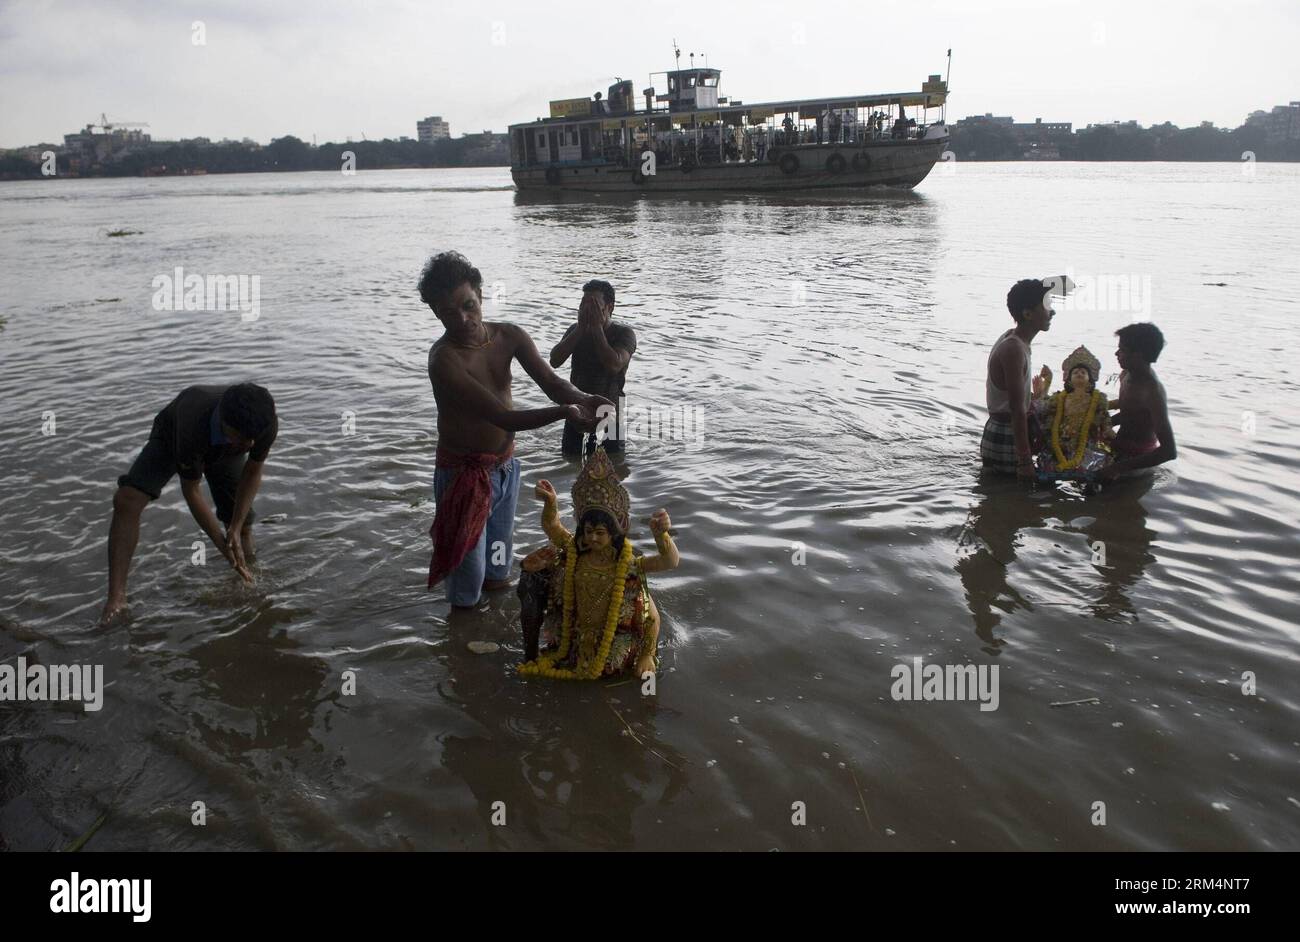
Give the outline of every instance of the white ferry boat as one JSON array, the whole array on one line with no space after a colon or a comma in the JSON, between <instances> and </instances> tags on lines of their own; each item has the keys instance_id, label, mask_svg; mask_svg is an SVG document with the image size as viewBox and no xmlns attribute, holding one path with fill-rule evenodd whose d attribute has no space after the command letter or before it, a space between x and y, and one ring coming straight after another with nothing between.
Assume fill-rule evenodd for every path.
<instances>
[{"instance_id":1,"label":"white ferry boat","mask_svg":"<svg viewBox=\"0 0 1300 942\"><path fill-rule=\"evenodd\" d=\"M911 188L923 180L947 148L950 133L944 121L947 81L931 74L919 91L747 104L720 96L721 69L692 67L665 72L666 92L658 94L653 83L643 90L644 109L637 110L632 81L620 80L608 88L608 96L550 101L550 117L509 126L512 177L519 191L681 192L719 190L774 191L881 186ZM931 123L931 109L940 111Z\"/></svg>"}]
</instances>

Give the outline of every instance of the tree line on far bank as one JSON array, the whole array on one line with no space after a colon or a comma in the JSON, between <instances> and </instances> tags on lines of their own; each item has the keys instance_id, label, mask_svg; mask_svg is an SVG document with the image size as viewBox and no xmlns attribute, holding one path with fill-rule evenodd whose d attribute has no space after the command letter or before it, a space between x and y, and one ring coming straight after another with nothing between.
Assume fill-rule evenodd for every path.
<instances>
[{"instance_id":1,"label":"tree line on far bank","mask_svg":"<svg viewBox=\"0 0 1300 942\"><path fill-rule=\"evenodd\" d=\"M156 173L181 174L202 171L217 173L292 171L338 171L344 168L344 152L351 152L355 157L353 164L355 170L508 165L508 153L504 147L485 149L479 134L425 144L412 140L386 140L323 144L315 147L293 136L277 138L268 145L255 149L236 142L206 144L190 141L129 152L112 158L92 169L79 171L84 176L136 176ZM0 178L41 178L40 165L15 154L0 156ZM73 169L63 153L55 157L59 175L67 174Z\"/></svg>"},{"instance_id":2,"label":"tree line on far bank","mask_svg":"<svg viewBox=\"0 0 1300 942\"><path fill-rule=\"evenodd\" d=\"M356 170L509 165L508 153L503 146L485 150L479 134L425 144L412 140L379 140L313 146L291 135L275 139L269 145L255 149L236 142L206 144L190 141L126 153L80 174L90 176L136 176L156 173L179 174L196 172L223 173L283 171L336 171L343 168L343 153L353 152ZM1246 151L1263 161L1300 161L1300 141L1269 144L1262 128L1244 125L1232 130L1207 126L1182 129L1168 123L1147 128L1099 126L1049 139L1057 146L1062 161L1240 161ZM953 125L949 147L960 160L1022 160L1029 145L1004 126L991 124ZM0 155L0 179L41 178L40 165L16 154ZM55 158L60 176L72 171L64 154Z\"/></svg>"},{"instance_id":3,"label":"tree line on far bank","mask_svg":"<svg viewBox=\"0 0 1300 942\"><path fill-rule=\"evenodd\" d=\"M1062 161L1240 161L1245 152L1253 153L1256 160L1300 161L1300 141L1269 143L1262 128L1244 125L1230 130L1205 125L1189 128L1179 128L1167 122L1147 128L1131 126L1096 126L1045 140L1057 146ZM1030 145L1005 126L990 124L953 125L949 147L959 160L1021 160Z\"/></svg>"}]
</instances>

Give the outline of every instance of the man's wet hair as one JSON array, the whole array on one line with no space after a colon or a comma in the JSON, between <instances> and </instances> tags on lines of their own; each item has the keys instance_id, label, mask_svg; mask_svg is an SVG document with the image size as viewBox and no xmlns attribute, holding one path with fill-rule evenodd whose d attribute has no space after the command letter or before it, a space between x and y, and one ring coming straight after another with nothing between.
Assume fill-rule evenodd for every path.
<instances>
[{"instance_id":1,"label":"man's wet hair","mask_svg":"<svg viewBox=\"0 0 1300 942\"><path fill-rule=\"evenodd\" d=\"M425 264L418 286L421 299L432 309L440 301L464 283L469 283L472 289L481 296L482 275L461 253L454 251L447 251L434 256Z\"/></svg>"},{"instance_id":2,"label":"man's wet hair","mask_svg":"<svg viewBox=\"0 0 1300 942\"><path fill-rule=\"evenodd\" d=\"M1007 296L1007 306L1013 318L1019 322L1024 311L1035 307L1043 301L1049 289L1041 279L1030 278L1017 281L1010 290Z\"/></svg>"},{"instance_id":3,"label":"man's wet hair","mask_svg":"<svg viewBox=\"0 0 1300 942\"><path fill-rule=\"evenodd\" d=\"M1114 332L1119 338L1120 344L1144 357L1148 363L1156 363L1164 345L1164 336L1157 326L1149 322L1141 322L1127 325Z\"/></svg>"},{"instance_id":4,"label":"man's wet hair","mask_svg":"<svg viewBox=\"0 0 1300 942\"><path fill-rule=\"evenodd\" d=\"M220 421L236 430L240 435L250 439L257 439L276 422L276 412L274 400L266 388L252 383L242 383L230 387L224 392L219 402Z\"/></svg>"},{"instance_id":5,"label":"man's wet hair","mask_svg":"<svg viewBox=\"0 0 1300 942\"><path fill-rule=\"evenodd\" d=\"M607 303L611 305L615 304L615 290L609 282L596 279L587 282L583 287L583 293L594 291L599 291Z\"/></svg>"}]
</instances>

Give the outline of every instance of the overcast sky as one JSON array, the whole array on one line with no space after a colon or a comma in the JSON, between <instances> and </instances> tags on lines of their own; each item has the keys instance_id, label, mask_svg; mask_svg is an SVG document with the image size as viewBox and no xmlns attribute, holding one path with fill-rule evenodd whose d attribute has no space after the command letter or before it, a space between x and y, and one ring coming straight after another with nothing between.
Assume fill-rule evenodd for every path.
<instances>
[{"instance_id":1,"label":"overcast sky","mask_svg":"<svg viewBox=\"0 0 1300 942\"><path fill-rule=\"evenodd\" d=\"M261 0L81 0L0 2L0 147L57 141L107 112L110 120L148 122L152 136L268 139L291 133L309 141L415 136L415 120L436 113L450 122L453 135L505 126L546 114L548 99L588 95L622 76L644 89L650 72L672 68L672 43L723 70L722 93L748 102L919 89L927 74L944 72L946 49L953 48L949 120L987 112L1084 124L1114 120L1238 126L1250 111L1300 99L1300 2L1290 0L1073 2L993 0L792 0L773 2L503 0L332 2ZM195 45L195 21L202 22L205 44Z\"/></svg>"}]
</instances>

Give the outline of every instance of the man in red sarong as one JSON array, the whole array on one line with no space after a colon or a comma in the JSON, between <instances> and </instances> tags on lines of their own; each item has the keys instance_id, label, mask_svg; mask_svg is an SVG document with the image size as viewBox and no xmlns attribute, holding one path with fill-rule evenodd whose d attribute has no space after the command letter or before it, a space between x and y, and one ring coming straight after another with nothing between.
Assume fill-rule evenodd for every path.
<instances>
[{"instance_id":1,"label":"man in red sarong","mask_svg":"<svg viewBox=\"0 0 1300 942\"><path fill-rule=\"evenodd\" d=\"M519 461L513 457L514 433L569 419L587 429L595 428L596 410L610 400L582 392L556 374L542 357L526 331L512 324L482 321L482 275L458 252L445 252L429 259L419 282L420 297L440 319L445 332L429 349L428 371L438 409L438 440L435 477L436 516L429 532L434 544L428 582L429 589L446 578L448 599L455 608L476 606L483 591L508 586L513 555L512 538L520 471ZM515 359L556 406L538 409L514 410L511 386L511 363Z\"/></svg>"}]
</instances>

